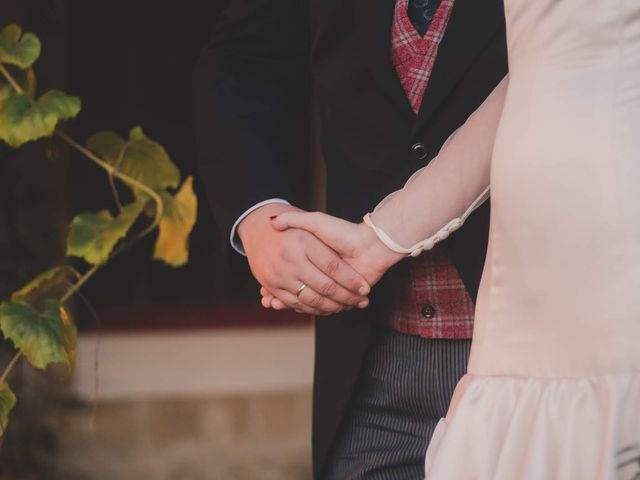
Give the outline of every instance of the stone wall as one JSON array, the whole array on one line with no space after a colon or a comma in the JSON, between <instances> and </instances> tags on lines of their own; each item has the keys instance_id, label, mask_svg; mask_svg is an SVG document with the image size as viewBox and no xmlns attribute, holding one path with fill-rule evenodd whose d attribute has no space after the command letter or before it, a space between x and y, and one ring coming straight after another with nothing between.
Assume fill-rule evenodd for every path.
<instances>
[{"instance_id":1,"label":"stone wall","mask_svg":"<svg viewBox=\"0 0 640 480\"><path fill-rule=\"evenodd\" d=\"M301 480L311 479L310 441L311 394L305 391L208 398L159 399L148 401L114 402L99 404L95 410L88 404L66 405L50 414L47 421L57 440L56 455L50 459L51 479L78 480Z\"/></svg>"}]
</instances>

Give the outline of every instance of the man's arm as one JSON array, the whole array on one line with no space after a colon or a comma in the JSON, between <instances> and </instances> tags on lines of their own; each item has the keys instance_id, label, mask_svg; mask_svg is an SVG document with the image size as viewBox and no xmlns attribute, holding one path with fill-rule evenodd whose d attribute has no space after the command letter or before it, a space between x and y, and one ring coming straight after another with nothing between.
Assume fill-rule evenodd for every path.
<instances>
[{"instance_id":1,"label":"man's arm","mask_svg":"<svg viewBox=\"0 0 640 480\"><path fill-rule=\"evenodd\" d=\"M200 172L205 183L217 221L227 235L235 222L246 210L267 199L274 198L292 199L285 165L291 154L291 133L307 114L311 100L310 81L308 69L308 30L306 23L305 2L298 0L232 0L217 24L210 40L201 53L194 76L194 112Z\"/></svg>"},{"instance_id":2,"label":"man's arm","mask_svg":"<svg viewBox=\"0 0 640 480\"><path fill-rule=\"evenodd\" d=\"M292 154L292 134L308 114L311 98L311 89L308 65L309 41L307 2L300 0L232 0L200 57L194 76L194 110L199 166L215 216L225 236L229 238L235 225L255 277L260 283L288 306L313 314L333 312L362 303L365 299L357 291L369 292L366 282L331 250L310 234L303 232L283 235L269 228L269 217L295 207L273 203L252 209L266 200L276 198L290 200L292 196L285 166ZM309 285L299 296L294 295L303 284ZM248 210L252 210L242 221L238 221Z\"/></svg>"}]
</instances>

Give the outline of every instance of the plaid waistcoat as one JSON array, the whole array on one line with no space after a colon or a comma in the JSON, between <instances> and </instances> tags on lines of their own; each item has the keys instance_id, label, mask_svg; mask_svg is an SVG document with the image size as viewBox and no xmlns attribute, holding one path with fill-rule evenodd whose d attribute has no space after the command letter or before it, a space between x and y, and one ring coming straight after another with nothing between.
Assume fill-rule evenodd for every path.
<instances>
[{"instance_id":1,"label":"plaid waistcoat","mask_svg":"<svg viewBox=\"0 0 640 480\"><path fill-rule=\"evenodd\" d=\"M421 336L427 338L452 339L471 338L473 327L474 305L455 267L441 246L409 261L408 267L401 276L392 283L394 306L387 319L391 328L402 333ZM419 36L407 14L408 0L397 0L392 27L392 58L395 69L415 113L419 110L435 61L439 45L444 34L455 0L442 0L424 37Z\"/></svg>"}]
</instances>

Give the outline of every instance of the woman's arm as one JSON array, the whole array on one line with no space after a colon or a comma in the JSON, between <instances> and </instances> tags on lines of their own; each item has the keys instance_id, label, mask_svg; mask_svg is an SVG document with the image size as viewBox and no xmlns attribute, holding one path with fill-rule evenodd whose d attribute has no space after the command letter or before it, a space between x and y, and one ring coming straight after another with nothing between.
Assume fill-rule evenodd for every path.
<instances>
[{"instance_id":1,"label":"woman's arm","mask_svg":"<svg viewBox=\"0 0 640 480\"><path fill-rule=\"evenodd\" d=\"M431 249L435 243L446 238L452 231L460 227L469 214L488 198L493 147L508 85L508 77L505 77L486 100L448 140L439 153L428 165L414 174L402 189L390 195L378 205L367 221L386 245L399 253L418 255L421 251Z\"/></svg>"},{"instance_id":2,"label":"woman's arm","mask_svg":"<svg viewBox=\"0 0 640 480\"><path fill-rule=\"evenodd\" d=\"M321 213L283 213L272 221L273 228L281 231L290 228L299 228L309 231L335 250L373 285L387 269L407 255L428 249L462 224L468 215L487 198L493 148L508 86L507 76L485 101L449 139L440 152L426 167L416 172L402 189L390 195L379 204L365 223L355 224Z\"/></svg>"}]
</instances>

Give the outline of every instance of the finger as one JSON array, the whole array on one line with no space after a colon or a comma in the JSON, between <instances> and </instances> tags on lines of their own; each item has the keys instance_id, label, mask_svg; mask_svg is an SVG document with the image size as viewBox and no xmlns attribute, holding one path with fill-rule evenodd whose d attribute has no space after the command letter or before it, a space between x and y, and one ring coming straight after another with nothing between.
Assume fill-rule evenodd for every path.
<instances>
[{"instance_id":1,"label":"finger","mask_svg":"<svg viewBox=\"0 0 640 480\"><path fill-rule=\"evenodd\" d=\"M279 301L283 303L286 307L294 309L307 314L316 316L323 315L328 314L317 308L307 305L301 301L299 297L286 290L280 289L274 290L274 294Z\"/></svg>"},{"instance_id":2,"label":"finger","mask_svg":"<svg viewBox=\"0 0 640 480\"><path fill-rule=\"evenodd\" d=\"M366 296L359 294L358 290L365 294L371 289L364 279L358 274L335 252L309 233L304 232L303 236L306 242L305 248L298 253L293 262L285 263L283 268L278 271L273 270L272 279L265 282L268 287L263 286L261 290L263 296L268 293L274 294L275 289L285 290L296 296L300 287L304 284L336 303L346 307L359 306L367 301ZM331 277L335 272L343 282L353 284L354 291L349 291ZM323 308L335 310L335 304L324 304ZM286 304L291 306L291 302L287 302L280 298ZM314 252L313 256L309 257L309 252ZM312 257L316 259L314 264Z\"/></svg>"},{"instance_id":3,"label":"finger","mask_svg":"<svg viewBox=\"0 0 640 480\"><path fill-rule=\"evenodd\" d=\"M371 289L366 279L332 250L328 248L316 248L307 250L307 258L317 268L321 275L316 274L315 278L301 279L324 296L343 304L355 306L359 306L364 302Z\"/></svg>"},{"instance_id":4,"label":"finger","mask_svg":"<svg viewBox=\"0 0 640 480\"><path fill-rule=\"evenodd\" d=\"M316 232L325 231L330 227L335 227L335 221L341 221L338 219L320 212L307 212L301 211L299 212L293 211L291 212L285 212L271 219L272 226L278 231L283 231L292 228L299 228L315 234Z\"/></svg>"},{"instance_id":5,"label":"finger","mask_svg":"<svg viewBox=\"0 0 640 480\"><path fill-rule=\"evenodd\" d=\"M284 310L288 308L286 305L276 298L274 296L271 302L271 307L275 310ZM293 311L297 313L301 313L306 315L309 312L304 312L298 308L294 308ZM322 315L322 312L317 312L319 313L315 313L312 315Z\"/></svg>"},{"instance_id":6,"label":"finger","mask_svg":"<svg viewBox=\"0 0 640 480\"><path fill-rule=\"evenodd\" d=\"M260 292L261 298L261 303L264 308L274 308L272 304L272 303L275 298L264 286L261 286Z\"/></svg>"},{"instance_id":7,"label":"finger","mask_svg":"<svg viewBox=\"0 0 640 480\"><path fill-rule=\"evenodd\" d=\"M289 308L284 305L279 299L275 298L274 298L272 302L272 308L280 310L280 309L284 309ZM299 308L295 308L293 309L296 313L308 315L306 314L313 315L322 315L322 312L312 313L312 314L308 312L304 311Z\"/></svg>"},{"instance_id":8,"label":"finger","mask_svg":"<svg viewBox=\"0 0 640 480\"><path fill-rule=\"evenodd\" d=\"M265 308L276 308L272 305L274 298L274 297L269 295L267 296L263 296L261 299L261 305Z\"/></svg>"},{"instance_id":9,"label":"finger","mask_svg":"<svg viewBox=\"0 0 640 480\"><path fill-rule=\"evenodd\" d=\"M292 211L282 213L271 220L273 228L279 231L283 231L292 228L297 228L305 230L311 233L339 253L344 254L349 253L352 248L349 242L350 234L356 226L356 224L319 212L298 212Z\"/></svg>"},{"instance_id":10,"label":"finger","mask_svg":"<svg viewBox=\"0 0 640 480\"><path fill-rule=\"evenodd\" d=\"M278 299L274 297L272 298L271 304L272 308L276 309L277 310L282 310L288 308L285 304ZM297 309L294 310L298 311Z\"/></svg>"},{"instance_id":11,"label":"finger","mask_svg":"<svg viewBox=\"0 0 640 480\"><path fill-rule=\"evenodd\" d=\"M298 297L283 289L273 289L274 300L271 303L271 307L277 310L289 309L300 310L306 313L314 315L320 312L305 306L299 301Z\"/></svg>"},{"instance_id":12,"label":"finger","mask_svg":"<svg viewBox=\"0 0 640 480\"><path fill-rule=\"evenodd\" d=\"M325 314L333 314L338 313L346 309L347 305L340 304L322 295L310 286L307 286L307 288L303 289L297 296L301 304L310 308L318 310Z\"/></svg>"},{"instance_id":13,"label":"finger","mask_svg":"<svg viewBox=\"0 0 640 480\"><path fill-rule=\"evenodd\" d=\"M273 299L275 300L271 302L271 307L275 310L285 310L290 309L292 308L288 306L282 302L276 299Z\"/></svg>"},{"instance_id":14,"label":"finger","mask_svg":"<svg viewBox=\"0 0 640 480\"><path fill-rule=\"evenodd\" d=\"M322 303L328 308L333 308L335 303L343 307L351 307L358 306L368 301L365 296L349 291L341 285L334 279L336 274L342 277L347 276L346 270L350 268L332 250L321 248L323 249L311 249L316 252L314 255L322 260L314 262L313 257L308 253L308 258L315 268L305 269L300 275L300 281L309 287L301 291L299 297L303 303L313 307L318 306L315 304L309 304L306 300L310 298L309 294L302 295L307 289L317 293L322 297L327 299L330 303ZM364 290L363 285L356 279L357 284L355 288L360 288ZM325 252L325 256L317 250ZM319 309L324 310L324 306Z\"/></svg>"}]
</instances>

